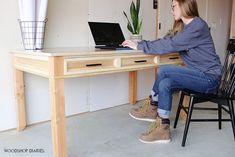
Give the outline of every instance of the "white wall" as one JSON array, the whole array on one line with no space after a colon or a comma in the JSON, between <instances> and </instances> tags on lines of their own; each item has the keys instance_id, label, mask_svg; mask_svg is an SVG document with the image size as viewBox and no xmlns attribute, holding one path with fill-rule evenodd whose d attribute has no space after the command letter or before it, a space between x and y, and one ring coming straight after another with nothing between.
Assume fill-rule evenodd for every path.
<instances>
[{"instance_id":1,"label":"white wall","mask_svg":"<svg viewBox=\"0 0 235 157\"><path fill-rule=\"evenodd\" d=\"M211 33L214 41L216 50L218 55L219 55L222 62L224 61L224 60L226 49L228 42L230 30L231 18L232 0L208 0L208 13L207 22L211 29Z\"/></svg>"},{"instance_id":2,"label":"white wall","mask_svg":"<svg viewBox=\"0 0 235 157\"><path fill-rule=\"evenodd\" d=\"M208 17L207 11L208 13L207 9L208 11L207 7L208 9L208 0L197 0L199 14L201 18L203 18L206 22L207 20L207 15Z\"/></svg>"},{"instance_id":3,"label":"white wall","mask_svg":"<svg viewBox=\"0 0 235 157\"><path fill-rule=\"evenodd\" d=\"M19 48L20 46L20 31L19 29L17 20L18 16L18 11L17 4L15 0L10 0L6 1L4 0L0 0L0 19L1 19L0 23L1 27L0 32L0 65L1 63L0 70L1 75L0 78L0 88L1 86L0 95L0 130L2 130L10 128L15 127L16 123L15 118L16 118L15 113L15 102L13 94L13 80L12 76L11 55L10 57L9 49L14 48Z\"/></svg>"},{"instance_id":4,"label":"white wall","mask_svg":"<svg viewBox=\"0 0 235 157\"><path fill-rule=\"evenodd\" d=\"M108 20L112 22L119 22L121 26L126 38L128 38L129 34L126 28L126 21L122 13L123 9L127 11L131 0L71 0L49 0L48 13L48 20L47 24L45 46L46 48L55 47L71 47L88 46L94 44L87 24L88 20ZM123 104L128 102L128 73L116 73L118 74L102 75L93 77L73 78L65 80L65 95L66 115L70 115L88 111L92 111L103 108ZM22 48L19 26L17 20L19 18L17 0L0 0L0 17L1 21L0 38L0 71L1 75L0 80L0 131L10 129L16 127L16 106L14 98L13 83L10 49ZM50 119L50 110L48 86L48 80L40 77L29 74L25 74L26 103L27 109L27 123L30 124ZM145 39L155 39L155 12L157 11L152 9L152 0L143 0L142 4L143 28L142 32ZM138 73L138 89L137 98L140 99L147 97L154 81L154 70L145 70Z\"/></svg>"}]
</instances>

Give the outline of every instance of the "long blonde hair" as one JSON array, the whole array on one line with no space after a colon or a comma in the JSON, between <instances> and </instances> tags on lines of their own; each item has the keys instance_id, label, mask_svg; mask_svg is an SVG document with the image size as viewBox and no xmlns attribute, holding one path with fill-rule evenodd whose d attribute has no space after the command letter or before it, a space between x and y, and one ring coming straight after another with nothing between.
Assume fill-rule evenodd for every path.
<instances>
[{"instance_id":1,"label":"long blonde hair","mask_svg":"<svg viewBox=\"0 0 235 157\"><path fill-rule=\"evenodd\" d=\"M198 18L199 16L198 8L196 0L176 0L179 4L179 6L181 10L182 16L186 18L193 18L197 16ZM179 20L175 20L173 26L172 30L169 31L168 35L175 35L177 32L181 32L183 28L184 24L182 20L180 18Z\"/></svg>"}]
</instances>

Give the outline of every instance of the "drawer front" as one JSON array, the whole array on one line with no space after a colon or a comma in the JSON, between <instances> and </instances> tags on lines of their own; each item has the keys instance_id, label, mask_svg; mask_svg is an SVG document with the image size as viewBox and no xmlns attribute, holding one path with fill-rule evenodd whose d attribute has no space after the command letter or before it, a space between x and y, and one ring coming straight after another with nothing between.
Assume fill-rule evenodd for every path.
<instances>
[{"instance_id":1,"label":"drawer front","mask_svg":"<svg viewBox=\"0 0 235 157\"><path fill-rule=\"evenodd\" d=\"M180 54L171 54L169 55L163 55L157 56L154 58L154 62L158 65L171 64L182 64L182 61L179 55Z\"/></svg>"},{"instance_id":2,"label":"drawer front","mask_svg":"<svg viewBox=\"0 0 235 157\"><path fill-rule=\"evenodd\" d=\"M118 72L136 70L144 69L152 67L157 67L158 65L167 64L181 64L182 62L178 54L171 54L169 55L160 55L156 56L150 55L139 55L135 56L129 55L104 56L93 56L89 57L85 56L83 57L65 58L64 61L64 74L66 77L83 76L88 76L101 74Z\"/></svg>"},{"instance_id":3,"label":"drawer front","mask_svg":"<svg viewBox=\"0 0 235 157\"><path fill-rule=\"evenodd\" d=\"M122 58L121 62L121 66L123 67L130 66L147 65L149 64L150 65L154 64L154 58L151 56L146 56L142 57L138 57L126 58Z\"/></svg>"},{"instance_id":4,"label":"drawer front","mask_svg":"<svg viewBox=\"0 0 235 157\"><path fill-rule=\"evenodd\" d=\"M65 59L64 64L64 69L65 75L68 74L73 74L90 73L104 71L109 69L114 68L114 59L112 58L105 58L99 59L93 58L95 59L89 58L75 58L71 59Z\"/></svg>"}]
</instances>

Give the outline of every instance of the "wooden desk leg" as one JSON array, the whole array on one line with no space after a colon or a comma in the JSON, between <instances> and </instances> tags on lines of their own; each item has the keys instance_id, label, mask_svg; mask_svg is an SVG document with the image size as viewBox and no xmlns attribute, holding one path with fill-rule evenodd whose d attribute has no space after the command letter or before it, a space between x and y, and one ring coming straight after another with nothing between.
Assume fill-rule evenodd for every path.
<instances>
[{"instance_id":1,"label":"wooden desk leg","mask_svg":"<svg viewBox=\"0 0 235 157\"><path fill-rule=\"evenodd\" d=\"M64 69L63 70L64 65L64 61L63 57L49 57L50 68L49 73L49 85L50 89L51 107L51 124L52 136L53 152L53 156L56 157L67 157L67 150L66 133L65 114L65 110L64 89L64 81L63 77Z\"/></svg>"},{"instance_id":2,"label":"wooden desk leg","mask_svg":"<svg viewBox=\"0 0 235 157\"><path fill-rule=\"evenodd\" d=\"M22 131L26 126L26 114L25 103L24 86L24 78L23 71L22 71L15 69L14 68L15 85L15 94L17 106L17 131Z\"/></svg>"},{"instance_id":3,"label":"wooden desk leg","mask_svg":"<svg viewBox=\"0 0 235 157\"><path fill-rule=\"evenodd\" d=\"M157 74L158 68L154 68L155 77L155 81L157 78Z\"/></svg>"},{"instance_id":4,"label":"wooden desk leg","mask_svg":"<svg viewBox=\"0 0 235 157\"><path fill-rule=\"evenodd\" d=\"M136 103L137 87L137 71L130 71L129 74L129 102L130 104L134 104Z\"/></svg>"},{"instance_id":5,"label":"wooden desk leg","mask_svg":"<svg viewBox=\"0 0 235 157\"><path fill-rule=\"evenodd\" d=\"M53 151L54 157L67 157L67 148L66 137L65 118L65 111L64 92L64 79L56 79L50 78L49 81L50 87L51 107L51 116L52 114L51 123L52 135Z\"/></svg>"},{"instance_id":6,"label":"wooden desk leg","mask_svg":"<svg viewBox=\"0 0 235 157\"><path fill-rule=\"evenodd\" d=\"M188 107L190 99L190 97L188 96L184 96L183 105L183 106ZM182 120L186 120L187 116L187 114L183 111L180 112L180 117Z\"/></svg>"}]
</instances>

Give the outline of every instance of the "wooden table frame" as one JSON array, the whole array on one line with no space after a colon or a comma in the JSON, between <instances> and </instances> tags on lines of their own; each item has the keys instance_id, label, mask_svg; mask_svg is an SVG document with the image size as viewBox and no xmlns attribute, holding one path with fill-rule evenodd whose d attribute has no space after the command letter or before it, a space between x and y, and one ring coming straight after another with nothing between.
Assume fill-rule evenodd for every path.
<instances>
[{"instance_id":1,"label":"wooden table frame","mask_svg":"<svg viewBox=\"0 0 235 157\"><path fill-rule=\"evenodd\" d=\"M24 86L24 72L26 72L45 77L49 79L49 84L51 111L51 127L52 133L53 155L55 157L67 157L66 129L65 124L65 111L64 88L64 79L72 77L92 76L94 75L111 73L122 72L129 72L129 100L130 104L136 104L137 82L137 70L153 68L157 68L158 65L165 64L182 64L178 54L165 55L161 56L154 56L146 55L140 51L119 51L97 50L93 48L84 48L82 49L49 49L42 52L29 52L22 50L12 50L13 56L13 66L15 81L15 94L17 105L17 130L22 131L26 126L26 116ZM95 71L90 65L98 68ZM96 65L101 67L96 67Z\"/></svg>"}]
</instances>

